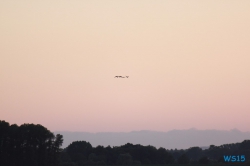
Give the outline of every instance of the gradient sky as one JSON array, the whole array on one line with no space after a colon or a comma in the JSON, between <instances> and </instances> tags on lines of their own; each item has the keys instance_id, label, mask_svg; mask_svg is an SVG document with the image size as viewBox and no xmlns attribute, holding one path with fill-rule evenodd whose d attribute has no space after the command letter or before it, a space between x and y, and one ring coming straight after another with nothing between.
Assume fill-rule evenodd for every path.
<instances>
[{"instance_id":1,"label":"gradient sky","mask_svg":"<svg viewBox=\"0 0 250 166\"><path fill-rule=\"evenodd\" d=\"M25 0L0 0L0 119L12 123L20 124L27 123L41 124L52 131L56 131L121 132L140 130L168 131L174 129L186 129L194 127L198 129L219 129L228 130L236 128L242 131L250 131L250 0L244 0L188 0L43 0L39 1ZM114 78L115 75L129 76L128 79Z\"/></svg>"}]
</instances>

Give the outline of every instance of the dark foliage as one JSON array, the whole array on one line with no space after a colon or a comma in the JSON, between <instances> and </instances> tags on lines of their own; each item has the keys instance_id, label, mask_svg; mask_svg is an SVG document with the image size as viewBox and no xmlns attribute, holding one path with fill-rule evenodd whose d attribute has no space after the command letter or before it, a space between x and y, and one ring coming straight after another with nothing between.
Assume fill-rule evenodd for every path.
<instances>
[{"instance_id":1,"label":"dark foliage","mask_svg":"<svg viewBox=\"0 0 250 166\"><path fill-rule=\"evenodd\" d=\"M209 161L208 157L204 156L205 157L201 157L199 160L199 163L202 164L208 164L209 162Z\"/></svg>"},{"instance_id":2,"label":"dark foliage","mask_svg":"<svg viewBox=\"0 0 250 166\"><path fill-rule=\"evenodd\" d=\"M66 149L60 149L63 142L63 137L59 134L56 136L47 129L41 125L25 124L18 126L15 124L11 125L4 121L0 121L0 166L74 166L97 165L155 165L178 164L187 164L191 165L193 164L197 165L202 164L213 164L218 165L225 164L230 164L224 161L224 155L233 155L235 156L244 155L246 159L244 163L249 164L250 162L250 140L246 140L241 143L225 144L220 146L210 145L209 149L203 150L199 147L194 147L184 150L183 149L179 150L175 149L167 150L164 148L156 148L153 146L143 146L139 144L134 145L130 143L120 146L111 147L109 146L105 147L101 146L93 147L89 142L83 141L78 141L72 142Z\"/></svg>"},{"instance_id":3,"label":"dark foliage","mask_svg":"<svg viewBox=\"0 0 250 166\"><path fill-rule=\"evenodd\" d=\"M179 150L175 149L167 150L163 148L158 149L152 146L143 146L138 144L134 145L130 143L121 146L109 147L111 146L106 147L100 146L94 147L93 148L89 142L81 141L77 141L72 143L64 150L63 154L68 161L62 162L62 165L69 165L76 164L77 166L90 165L154 165L177 164L193 164L197 165L202 164L221 164L225 163L223 156L226 155L246 155L246 161L245 163L249 162L250 153L249 152L250 150L249 145L250 141L246 140L241 143L232 144L228 144L217 146L211 145L209 149L203 150L198 147L192 147L188 149L184 150L183 149Z\"/></svg>"},{"instance_id":4,"label":"dark foliage","mask_svg":"<svg viewBox=\"0 0 250 166\"><path fill-rule=\"evenodd\" d=\"M26 124L19 126L15 124L11 125L4 121L0 121L0 165L7 166L50 166L54 166L59 165L59 156L61 151L60 146L62 145L63 141L62 135L57 134L56 136L44 127L42 125Z\"/></svg>"},{"instance_id":5,"label":"dark foliage","mask_svg":"<svg viewBox=\"0 0 250 166\"><path fill-rule=\"evenodd\" d=\"M181 155L178 159L178 164L187 164L191 161L190 160L186 154Z\"/></svg>"},{"instance_id":6,"label":"dark foliage","mask_svg":"<svg viewBox=\"0 0 250 166\"><path fill-rule=\"evenodd\" d=\"M134 145L129 143L119 147L115 147L111 148L110 146L106 147L100 146L93 148L90 143L83 141L77 141L70 144L65 150L63 156L67 155L71 158L61 164L70 163L71 161L75 163L79 166L86 165L129 165L152 164L169 164L174 163L174 158L166 149L162 148L156 149L155 147L151 146Z\"/></svg>"}]
</instances>

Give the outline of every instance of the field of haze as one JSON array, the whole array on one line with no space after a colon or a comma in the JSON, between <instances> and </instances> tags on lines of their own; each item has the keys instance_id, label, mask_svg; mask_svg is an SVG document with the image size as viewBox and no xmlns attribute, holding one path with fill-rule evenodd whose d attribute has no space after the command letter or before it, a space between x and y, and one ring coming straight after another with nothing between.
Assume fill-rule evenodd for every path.
<instances>
[{"instance_id":1,"label":"field of haze","mask_svg":"<svg viewBox=\"0 0 250 166\"><path fill-rule=\"evenodd\" d=\"M43 125L51 131L88 132L92 133L101 132L126 132L146 130L162 132L173 130L186 130L192 128L200 130L226 130L237 129L243 132L250 132L250 0L244 0L188 0L44 0L40 1L24 0L0 0L0 120L4 120L12 124L34 123ZM130 76L127 78L113 78L116 76Z\"/></svg>"}]
</instances>

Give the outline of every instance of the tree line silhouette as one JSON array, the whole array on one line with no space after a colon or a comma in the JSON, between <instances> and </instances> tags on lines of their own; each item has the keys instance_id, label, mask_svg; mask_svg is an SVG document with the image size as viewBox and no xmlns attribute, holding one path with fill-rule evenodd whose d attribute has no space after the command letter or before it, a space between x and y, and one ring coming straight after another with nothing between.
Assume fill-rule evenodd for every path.
<instances>
[{"instance_id":1,"label":"tree line silhouette","mask_svg":"<svg viewBox=\"0 0 250 166\"><path fill-rule=\"evenodd\" d=\"M8 122L0 121L0 166L74 166L97 165L146 165L179 164L222 164L226 163L223 157L225 155L245 155L246 160L243 164L247 163L250 164L250 140L246 140L240 143L225 144L220 146L211 145L208 149L203 150L199 147L192 147L188 149L172 149L168 150L164 148L156 148L153 146L145 146L138 144L135 145L130 143L121 146L107 147L100 146L94 147L88 142L84 141L74 141L69 146L64 149L60 148L63 142L63 136L59 134L55 135L47 129L41 125L25 124L19 126L15 124L11 125Z\"/></svg>"},{"instance_id":2,"label":"tree line silhouette","mask_svg":"<svg viewBox=\"0 0 250 166\"><path fill-rule=\"evenodd\" d=\"M92 147L90 143L85 141L77 141L73 142L66 148L62 151L62 155L64 160L62 160L65 166L100 165L150 165L173 164L215 164L213 165L222 164L226 164L223 157L225 155L245 155L246 162L237 164L250 164L250 140L246 140L240 143L227 144L219 146L210 145L209 149L203 150L199 147L192 147L188 149L183 149L179 150L175 149L166 150L165 148L158 148L158 149L153 146L143 146L138 144L134 145L130 143L120 146L114 146L113 148L109 146L105 147L102 146Z\"/></svg>"},{"instance_id":3,"label":"tree line silhouette","mask_svg":"<svg viewBox=\"0 0 250 166\"><path fill-rule=\"evenodd\" d=\"M55 135L47 129L41 125L28 124L24 124L20 126L14 124L10 126L8 122L0 121L0 166L55 166L59 165L60 154L62 150L60 148L63 142L63 136L59 134Z\"/></svg>"}]
</instances>

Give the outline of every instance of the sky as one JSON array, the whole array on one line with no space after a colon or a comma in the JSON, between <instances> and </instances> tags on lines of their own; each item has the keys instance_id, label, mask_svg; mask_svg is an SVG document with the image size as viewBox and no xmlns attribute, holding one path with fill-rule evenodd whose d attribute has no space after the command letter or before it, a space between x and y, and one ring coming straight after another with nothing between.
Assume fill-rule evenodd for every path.
<instances>
[{"instance_id":1,"label":"sky","mask_svg":"<svg viewBox=\"0 0 250 166\"><path fill-rule=\"evenodd\" d=\"M118 132L126 132L142 130L164 131L194 128L202 130L210 129L229 130L236 128L242 131L250 131L250 19L250 0L202 0L79 0L45 0L41 1L23 0L0 0L0 120L4 120L12 124L18 124L29 123L40 124L52 131ZM113 78L117 76L129 76L129 78Z\"/></svg>"}]
</instances>

